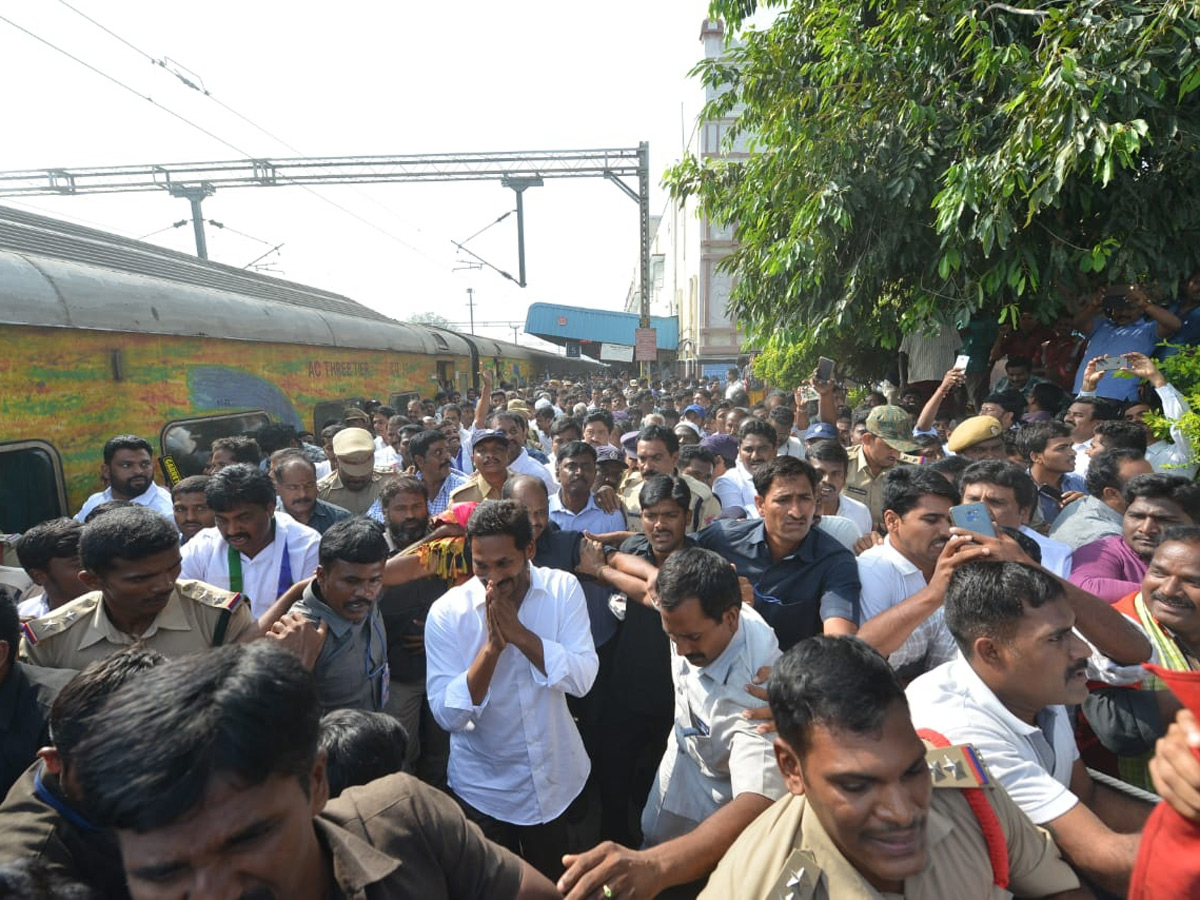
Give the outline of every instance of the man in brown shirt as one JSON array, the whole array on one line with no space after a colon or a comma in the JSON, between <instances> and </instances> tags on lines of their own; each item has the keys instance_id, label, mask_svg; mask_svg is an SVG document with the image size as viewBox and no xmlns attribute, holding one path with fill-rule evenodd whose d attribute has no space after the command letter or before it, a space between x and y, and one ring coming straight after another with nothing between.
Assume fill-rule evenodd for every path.
<instances>
[{"instance_id":1,"label":"man in brown shirt","mask_svg":"<svg viewBox=\"0 0 1200 900\"><path fill-rule=\"evenodd\" d=\"M270 896L309 900L339 895L356 900L413 897L551 898L559 896L550 882L512 854L487 841L449 798L405 775L394 775L347 791L329 803L325 758L317 752L319 722L314 680L294 655L266 641L167 662L114 695L81 747L75 776L96 824L116 829L131 894L137 898L163 895Z\"/></svg>"}]
</instances>

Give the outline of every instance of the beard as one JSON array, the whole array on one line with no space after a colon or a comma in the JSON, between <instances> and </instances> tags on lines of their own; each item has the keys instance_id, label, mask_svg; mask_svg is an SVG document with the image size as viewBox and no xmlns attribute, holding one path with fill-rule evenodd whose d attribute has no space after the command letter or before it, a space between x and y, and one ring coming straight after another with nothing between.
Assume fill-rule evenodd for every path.
<instances>
[{"instance_id":1,"label":"beard","mask_svg":"<svg viewBox=\"0 0 1200 900\"><path fill-rule=\"evenodd\" d=\"M395 545L399 548L405 547L419 540L428 533L428 519L417 520L407 519L399 523L389 522L387 527Z\"/></svg>"}]
</instances>

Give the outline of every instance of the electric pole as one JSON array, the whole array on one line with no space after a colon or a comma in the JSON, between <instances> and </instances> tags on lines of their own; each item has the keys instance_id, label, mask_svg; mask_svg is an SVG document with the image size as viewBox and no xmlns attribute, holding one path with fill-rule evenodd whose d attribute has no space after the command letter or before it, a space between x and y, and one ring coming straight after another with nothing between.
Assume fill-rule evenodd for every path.
<instances>
[{"instance_id":1,"label":"electric pole","mask_svg":"<svg viewBox=\"0 0 1200 900\"><path fill-rule=\"evenodd\" d=\"M467 288L469 313L470 317L470 332L473 336L475 334L474 325L474 318L473 311L474 307L473 300L473 288Z\"/></svg>"}]
</instances>

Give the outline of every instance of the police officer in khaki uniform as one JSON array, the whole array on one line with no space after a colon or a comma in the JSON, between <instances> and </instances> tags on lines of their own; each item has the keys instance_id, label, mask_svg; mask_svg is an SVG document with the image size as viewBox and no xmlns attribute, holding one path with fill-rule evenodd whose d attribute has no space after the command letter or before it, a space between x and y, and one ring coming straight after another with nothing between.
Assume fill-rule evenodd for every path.
<instances>
[{"instance_id":1,"label":"police officer in khaki uniform","mask_svg":"<svg viewBox=\"0 0 1200 900\"><path fill-rule=\"evenodd\" d=\"M866 430L859 445L848 449L849 462L843 492L851 498L868 505L876 528L882 521L883 474L897 464L919 464L919 457L910 455L919 449L913 437L913 420L905 410L896 406L879 406L872 410L866 422Z\"/></svg>"},{"instance_id":2,"label":"police officer in khaki uniform","mask_svg":"<svg viewBox=\"0 0 1200 900\"><path fill-rule=\"evenodd\" d=\"M913 728L902 687L885 659L867 644L853 637L817 637L794 646L773 670L769 684L771 708L777 728L776 757L791 794L772 805L739 836L712 875L701 898L792 900L897 897L920 900L1022 896L1089 897L1047 833L1033 824L997 784L969 745L928 749ZM930 734L927 741L945 743L938 736Z\"/></svg>"},{"instance_id":3,"label":"police officer in khaki uniform","mask_svg":"<svg viewBox=\"0 0 1200 900\"><path fill-rule=\"evenodd\" d=\"M627 473L622 482L618 493L625 513L628 531L642 533L641 514L638 496L645 479L657 474L676 475L687 483L691 491L691 503L686 531L690 533L698 532L721 516L722 505L708 486L677 470L679 440L672 430L664 426L650 425L640 431L637 437L637 450L638 468Z\"/></svg>"},{"instance_id":4,"label":"police officer in khaki uniform","mask_svg":"<svg viewBox=\"0 0 1200 900\"><path fill-rule=\"evenodd\" d=\"M507 466L508 436L501 430L481 430L474 433L471 451L474 471L468 478L467 482L450 493L450 504L476 502L492 499L500 499L503 485L512 472Z\"/></svg>"},{"instance_id":5,"label":"police officer in khaki uniform","mask_svg":"<svg viewBox=\"0 0 1200 900\"><path fill-rule=\"evenodd\" d=\"M337 460L337 469L317 482L318 498L344 508L357 515L365 514L377 499L384 479L394 473L390 469L374 466L375 444L370 432L366 428L348 427L333 436L332 447Z\"/></svg>"},{"instance_id":6,"label":"police officer in khaki uniform","mask_svg":"<svg viewBox=\"0 0 1200 900\"><path fill-rule=\"evenodd\" d=\"M138 640L169 658L257 636L257 628L248 606L240 596L198 581L179 580L180 554L177 531L169 520L141 506L111 511L86 525L80 543L83 582L94 590L23 626L22 657L36 665L78 669Z\"/></svg>"}]
</instances>

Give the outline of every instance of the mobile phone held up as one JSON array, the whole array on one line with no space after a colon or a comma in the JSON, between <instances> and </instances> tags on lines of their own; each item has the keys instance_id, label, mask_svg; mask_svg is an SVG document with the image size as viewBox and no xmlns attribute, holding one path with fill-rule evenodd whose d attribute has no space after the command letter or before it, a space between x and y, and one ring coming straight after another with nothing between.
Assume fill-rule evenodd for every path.
<instances>
[{"instance_id":1,"label":"mobile phone held up","mask_svg":"<svg viewBox=\"0 0 1200 900\"><path fill-rule=\"evenodd\" d=\"M825 357L820 357L818 362L817 373L817 380L820 382L830 382L833 378L835 364L833 360Z\"/></svg>"},{"instance_id":2,"label":"mobile phone held up","mask_svg":"<svg viewBox=\"0 0 1200 900\"><path fill-rule=\"evenodd\" d=\"M970 356L965 354L959 354L956 358L953 369L965 371L970 361Z\"/></svg>"},{"instance_id":3,"label":"mobile phone held up","mask_svg":"<svg viewBox=\"0 0 1200 900\"><path fill-rule=\"evenodd\" d=\"M1115 288L1106 292L1103 298L1103 306L1106 311L1126 310L1132 307L1128 297L1128 291L1123 288Z\"/></svg>"},{"instance_id":4,"label":"mobile phone held up","mask_svg":"<svg viewBox=\"0 0 1200 900\"><path fill-rule=\"evenodd\" d=\"M986 506L983 502L974 502L952 507L950 511L951 520L955 526L964 529L992 538L996 538L996 533Z\"/></svg>"},{"instance_id":5,"label":"mobile phone held up","mask_svg":"<svg viewBox=\"0 0 1200 900\"><path fill-rule=\"evenodd\" d=\"M1096 364L1096 370L1101 372L1114 371L1131 368L1125 356L1108 356L1098 360Z\"/></svg>"}]
</instances>

